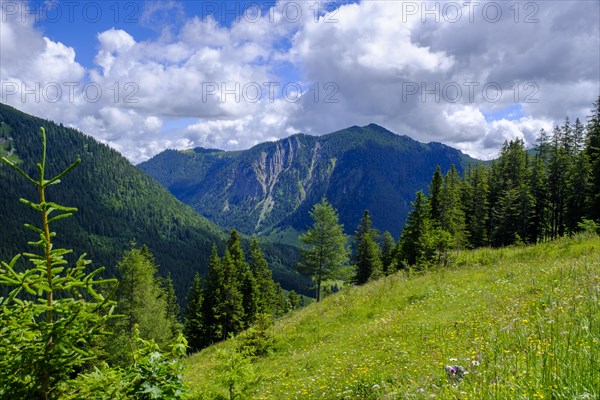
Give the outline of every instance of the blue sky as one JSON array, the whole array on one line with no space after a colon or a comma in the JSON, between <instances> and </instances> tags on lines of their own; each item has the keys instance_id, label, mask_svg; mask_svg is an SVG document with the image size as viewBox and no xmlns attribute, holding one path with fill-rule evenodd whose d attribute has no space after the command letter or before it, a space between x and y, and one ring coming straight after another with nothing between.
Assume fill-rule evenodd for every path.
<instances>
[{"instance_id":1,"label":"blue sky","mask_svg":"<svg viewBox=\"0 0 600 400\"><path fill-rule=\"evenodd\" d=\"M595 1L435 2L400 0L329 1L269 0L260 1L92 0L0 1L0 100L24 111L73 126L114 147L136 164L168 148L180 149L199 146L232 150L246 148L267 140L275 140L299 132L320 135L350 126L377 123L399 134L406 134L418 140L443 142L479 158L494 158L503 141L521 137L531 146L539 130L562 122L565 116L584 119L600 90L600 3Z\"/></svg>"}]
</instances>

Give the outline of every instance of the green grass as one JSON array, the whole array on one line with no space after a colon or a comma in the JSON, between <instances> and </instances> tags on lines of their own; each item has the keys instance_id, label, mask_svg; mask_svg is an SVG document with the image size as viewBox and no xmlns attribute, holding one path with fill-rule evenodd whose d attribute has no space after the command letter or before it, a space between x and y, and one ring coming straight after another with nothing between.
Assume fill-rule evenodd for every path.
<instances>
[{"instance_id":1,"label":"green grass","mask_svg":"<svg viewBox=\"0 0 600 400\"><path fill-rule=\"evenodd\" d=\"M575 238L529 247L493 250L483 249L456 254L452 267L410 276L400 273L361 287L350 288L277 321L272 329L273 348L270 354L251 363L252 374L235 375L237 388L245 391L239 398L266 399L525 399L598 399L600 391L600 238ZM235 338L187 358L184 376L192 398L228 398L228 391L222 382L227 370L222 353L232 350L237 343ZM460 383L449 382L444 371L444 365L462 365L469 372Z\"/></svg>"}]
</instances>

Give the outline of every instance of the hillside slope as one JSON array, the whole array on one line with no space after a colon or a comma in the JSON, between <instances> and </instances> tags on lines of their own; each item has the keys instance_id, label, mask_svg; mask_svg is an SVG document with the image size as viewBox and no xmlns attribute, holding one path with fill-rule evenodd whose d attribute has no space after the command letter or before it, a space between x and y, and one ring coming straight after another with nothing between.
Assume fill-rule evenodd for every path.
<instances>
[{"instance_id":1,"label":"hillside slope","mask_svg":"<svg viewBox=\"0 0 600 400\"><path fill-rule=\"evenodd\" d=\"M431 399L541 399L545 398L596 399L600 394L600 237L567 239L526 248L486 249L460 253L453 262L454 267L411 276L401 273L364 286L342 291L278 321L271 331L274 341L272 353L252 363L253 375L237 379L237 388L242 388L244 379L248 387L243 398L256 399ZM227 392L223 381L234 369L223 364L218 352L231 352L236 342L232 340L207 349L187 359L185 378L192 389L192 398L225 398ZM449 381L444 370L445 365L463 366L468 373L459 383Z\"/></svg>"},{"instance_id":2,"label":"hillside slope","mask_svg":"<svg viewBox=\"0 0 600 400\"><path fill-rule=\"evenodd\" d=\"M223 244L226 232L174 197L156 181L135 167L117 152L76 130L28 115L8 106L0 104L0 149L3 156L8 155L34 177L38 175L35 169L41 153L39 127L44 125L48 138L48 151L49 175L63 169L79 156L82 163L63 179L63 183L48 190L49 198L61 204L77 207L79 211L71 218L57 223L57 245L75 249L75 254L87 252L96 265L104 265L109 275L115 272L116 263L132 241L148 246L157 259L161 275L171 274L181 301L196 271L205 272L213 243ZM0 222L0 260L9 260L18 252L32 250L26 243L35 238L35 234L23 227L23 223L32 223L35 217L27 206L19 202L19 197L35 198L33 191L16 172L0 162ZM296 289L306 281L296 272L286 267L295 255L295 250L267 245L266 249L273 260L280 260L275 269L275 276L287 287Z\"/></svg>"},{"instance_id":3,"label":"hillside slope","mask_svg":"<svg viewBox=\"0 0 600 400\"><path fill-rule=\"evenodd\" d=\"M158 180L178 198L221 226L236 227L247 233L265 233L276 239L282 239L276 233L291 228L298 231L304 231L310 223L309 211L324 195L338 209L340 220L345 226L347 232L352 234L365 208L371 210L374 226L398 236L417 190L426 189L437 164L445 171L454 163L460 171L465 163L476 161L457 150L438 143L422 144L406 136L399 136L375 124L362 127L353 127L319 137L299 134L274 142L262 143L246 151L228 152L198 148L193 150L179 151L168 150L138 166Z\"/></svg>"}]
</instances>

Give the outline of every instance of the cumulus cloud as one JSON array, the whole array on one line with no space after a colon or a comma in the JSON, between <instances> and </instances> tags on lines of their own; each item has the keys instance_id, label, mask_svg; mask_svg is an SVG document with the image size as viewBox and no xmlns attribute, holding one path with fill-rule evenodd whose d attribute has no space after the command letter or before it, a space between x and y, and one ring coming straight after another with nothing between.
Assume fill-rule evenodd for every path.
<instances>
[{"instance_id":1,"label":"cumulus cloud","mask_svg":"<svg viewBox=\"0 0 600 400\"><path fill-rule=\"evenodd\" d=\"M539 130L560 122L567 116L584 118L599 92L600 71L598 3L586 1L509 3L493 2L428 2L366 1L327 5L324 1L318 11L313 3L282 0L269 9L247 9L246 14L229 24L219 15L186 15L182 3L171 1L148 3L140 18L140 25L157 30L156 37L136 37L132 29L108 27L89 40L97 50L93 65L83 67L77 60L77 48L47 38L37 25L9 14L2 16L0 79L17 84L16 92L1 99L25 111L75 126L116 148L134 162L142 161L167 148L182 148L198 146L238 149L298 132L321 134L354 125L376 122L398 133L410 135L418 140L444 142L477 157L494 158L503 141L521 137L531 146ZM58 102L21 100L22 84L58 82L64 91ZM65 82L77 82L70 99Z\"/></svg>"}]
</instances>

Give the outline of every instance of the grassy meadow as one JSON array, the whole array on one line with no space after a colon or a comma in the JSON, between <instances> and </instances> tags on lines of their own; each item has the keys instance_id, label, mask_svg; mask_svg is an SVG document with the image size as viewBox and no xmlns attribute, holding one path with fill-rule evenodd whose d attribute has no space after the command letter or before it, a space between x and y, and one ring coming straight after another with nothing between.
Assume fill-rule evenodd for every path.
<instances>
[{"instance_id":1,"label":"grassy meadow","mask_svg":"<svg viewBox=\"0 0 600 400\"><path fill-rule=\"evenodd\" d=\"M402 272L361 287L349 288L276 321L267 333L272 344L267 355L252 359L236 354L239 337L211 347L186 359L184 377L192 399L228 399L231 393L238 399L499 399L600 399L600 238L578 237L533 246L466 251L455 254L450 267L419 273ZM463 379L455 381L448 378L444 368L448 365L462 366L467 372Z\"/></svg>"}]
</instances>

